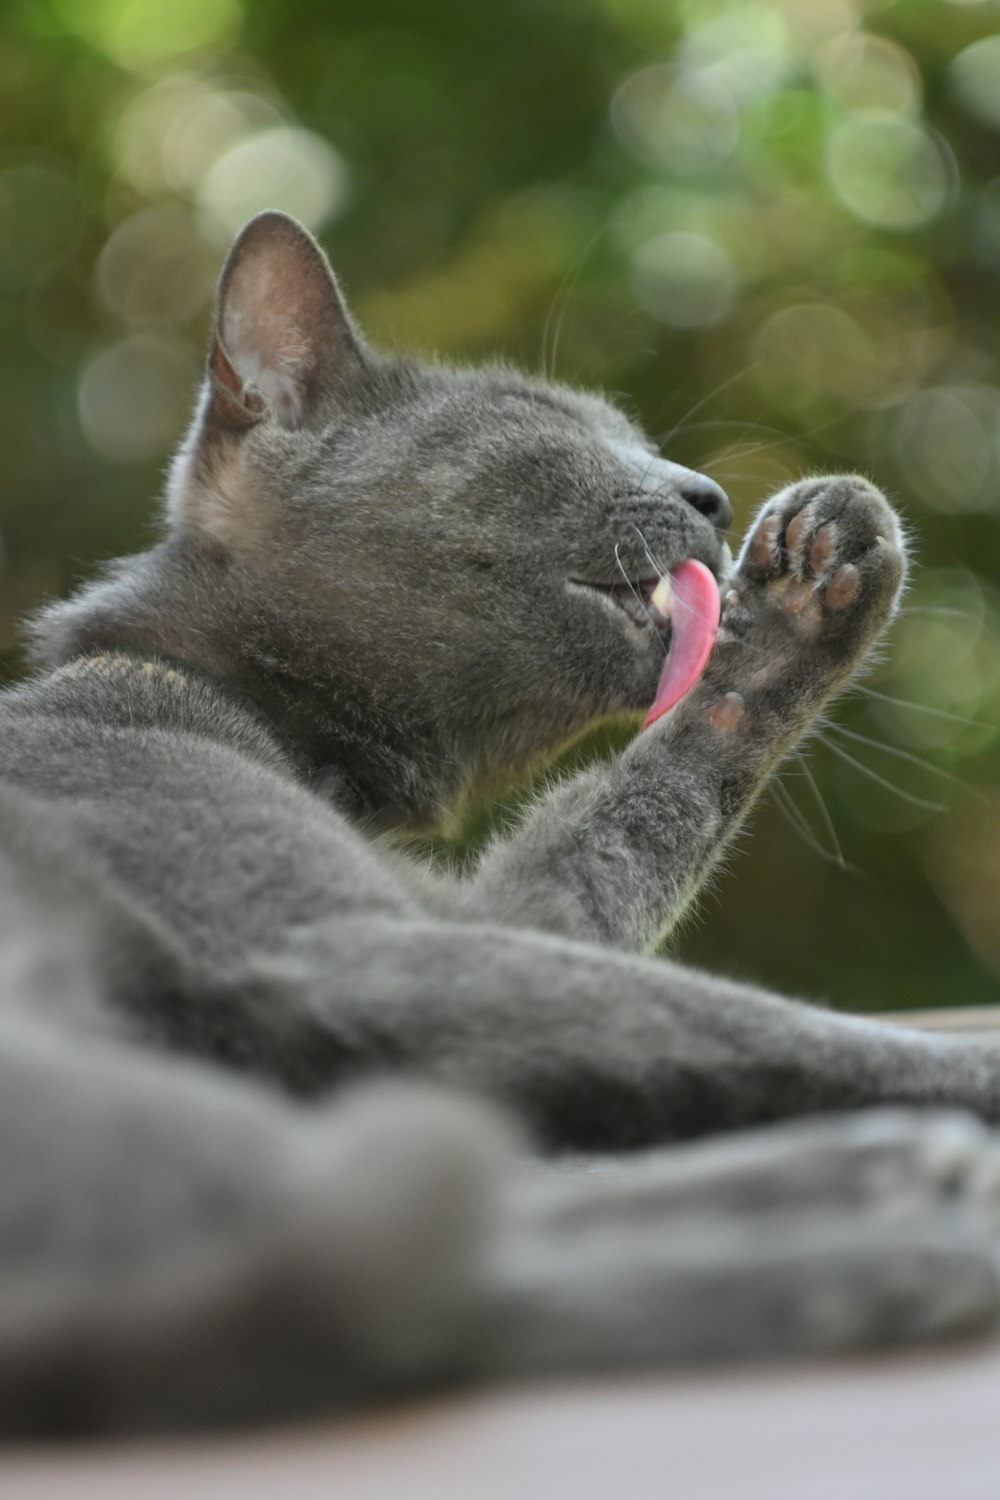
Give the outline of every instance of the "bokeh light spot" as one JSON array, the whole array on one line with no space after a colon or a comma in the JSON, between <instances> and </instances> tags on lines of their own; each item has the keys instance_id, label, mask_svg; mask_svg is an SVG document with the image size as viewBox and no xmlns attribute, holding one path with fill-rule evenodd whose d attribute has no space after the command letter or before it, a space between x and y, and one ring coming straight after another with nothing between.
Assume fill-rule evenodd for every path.
<instances>
[{"instance_id":1,"label":"bokeh light spot","mask_svg":"<svg viewBox=\"0 0 1000 1500\"><path fill-rule=\"evenodd\" d=\"M136 213L117 227L102 250L97 269L98 286L105 305L128 324L185 322L196 316L208 303L217 274L217 258L196 233L189 212L178 204L164 204Z\"/></svg>"},{"instance_id":2,"label":"bokeh light spot","mask_svg":"<svg viewBox=\"0 0 1000 1500\"><path fill-rule=\"evenodd\" d=\"M191 347L179 339L147 334L128 338L96 355L83 370L78 387L78 407L81 424L90 446L104 459L123 464L147 463L164 457L180 435L188 415L198 359Z\"/></svg>"},{"instance_id":3,"label":"bokeh light spot","mask_svg":"<svg viewBox=\"0 0 1000 1500\"><path fill-rule=\"evenodd\" d=\"M849 115L833 129L827 144L826 165L831 186L844 206L859 219L888 229L906 230L931 221L947 202L953 176L951 159L941 141L915 120L885 114L880 111L862 111Z\"/></svg>"},{"instance_id":4,"label":"bokeh light spot","mask_svg":"<svg viewBox=\"0 0 1000 1500\"><path fill-rule=\"evenodd\" d=\"M167 3L150 4L148 0L53 0L55 12L64 27L89 42L124 67L133 69L161 63L171 58L231 38L239 28L243 16L237 0L171 0Z\"/></svg>"},{"instance_id":5,"label":"bokeh light spot","mask_svg":"<svg viewBox=\"0 0 1000 1500\"><path fill-rule=\"evenodd\" d=\"M113 148L119 174L130 187L147 196L157 196L170 186L166 176L163 150L166 137L175 121L195 113L201 102L213 92L204 81L181 73L162 78L133 97L121 112L114 129Z\"/></svg>"},{"instance_id":6,"label":"bokeh light spot","mask_svg":"<svg viewBox=\"0 0 1000 1500\"><path fill-rule=\"evenodd\" d=\"M857 5L851 0L782 0L782 10L789 37L800 54L807 53L829 39L851 33L859 24Z\"/></svg>"},{"instance_id":7,"label":"bokeh light spot","mask_svg":"<svg viewBox=\"0 0 1000 1500\"><path fill-rule=\"evenodd\" d=\"M252 214L266 208L279 209L293 215L315 230L345 207L348 189L348 172L343 157L330 144L311 131L288 126L281 126L258 133L236 144L215 162L200 183L197 195L200 225L208 239L224 245Z\"/></svg>"},{"instance_id":8,"label":"bokeh light spot","mask_svg":"<svg viewBox=\"0 0 1000 1500\"><path fill-rule=\"evenodd\" d=\"M654 65L627 78L612 98L610 109L611 122L621 142L637 156L657 166L682 175L699 173L718 165L733 153L739 138L738 114L731 92L722 81L712 79L697 71L668 65Z\"/></svg>"},{"instance_id":9,"label":"bokeh light spot","mask_svg":"<svg viewBox=\"0 0 1000 1500\"><path fill-rule=\"evenodd\" d=\"M992 127L1000 130L1000 35L983 38L962 50L952 61L948 70L948 79L953 91L968 112Z\"/></svg>"},{"instance_id":10,"label":"bokeh light spot","mask_svg":"<svg viewBox=\"0 0 1000 1500\"><path fill-rule=\"evenodd\" d=\"M707 82L722 84L741 105L776 90L789 69L790 55L788 30L780 7L746 0L723 7L723 13L697 22L690 29L680 50L680 62L691 65Z\"/></svg>"},{"instance_id":11,"label":"bokeh light spot","mask_svg":"<svg viewBox=\"0 0 1000 1500\"><path fill-rule=\"evenodd\" d=\"M927 504L943 512L995 512L1000 498L1000 390L990 385L955 385L917 390L903 402L893 424L892 441L899 467L908 485Z\"/></svg>"},{"instance_id":12,"label":"bokeh light spot","mask_svg":"<svg viewBox=\"0 0 1000 1500\"><path fill-rule=\"evenodd\" d=\"M182 193L192 193L218 158L244 138L259 131L280 126L284 123L279 109L267 99L247 91L203 90L182 110L176 112L164 134L162 144L163 174L167 185Z\"/></svg>"},{"instance_id":13,"label":"bokeh light spot","mask_svg":"<svg viewBox=\"0 0 1000 1500\"><path fill-rule=\"evenodd\" d=\"M918 747L950 750L955 756L976 753L1000 738L1000 604L994 591L970 568L927 568L917 574L917 586L894 629L892 692L905 702L919 704L920 710L884 704L877 710L901 738Z\"/></svg>"},{"instance_id":14,"label":"bokeh light spot","mask_svg":"<svg viewBox=\"0 0 1000 1500\"><path fill-rule=\"evenodd\" d=\"M720 322L732 308L737 288L737 277L730 258L722 246L704 235L681 232L667 232L637 246L631 261L632 284L639 305L657 321L679 328L707 327Z\"/></svg>"},{"instance_id":15,"label":"bokeh light spot","mask_svg":"<svg viewBox=\"0 0 1000 1500\"><path fill-rule=\"evenodd\" d=\"M827 95L846 110L876 110L886 113L909 113L919 108L922 92L921 76L913 57L902 47L886 38L857 32L833 38L819 51L817 62L818 71Z\"/></svg>"},{"instance_id":16,"label":"bokeh light spot","mask_svg":"<svg viewBox=\"0 0 1000 1500\"><path fill-rule=\"evenodd\" d=\"M829 397L849 406L865 396L876 382L877 366L875 351L863 328L841 308L819 303L806 303L780 309L761 326L754 343L755 381L780 408L801 409L820 397Z\"/></svg>"}]
</instances>

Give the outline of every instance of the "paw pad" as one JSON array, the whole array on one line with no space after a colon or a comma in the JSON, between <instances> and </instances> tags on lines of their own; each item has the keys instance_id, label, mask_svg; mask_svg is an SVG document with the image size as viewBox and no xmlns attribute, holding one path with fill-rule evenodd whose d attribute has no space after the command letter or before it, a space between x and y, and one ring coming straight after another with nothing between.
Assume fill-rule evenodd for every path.
<instances>
[{"instance_id":1,"label":"paw pad","mask_svg":"<svg viewBox=\"0 0 1000 1500\"><path fill-rule=\"evenodd\" d=\"M838 536L836 523L828 522L819 529L812 543L809 553L809 568L815 575L825 571L835 554L838 544Z\"/></svg>"},{"instance_id":2,"label":"paw pad","mask_svg":"<svg viewBox=\"0 0 1000 1500\"><path fill-rule=\"evenodd\" d=\"M846 608L856 600L861 588L861 576L857 567L846 562L838 568L824 591L825 602L832 609L837 610Z\"/></svg>"},{"instance_id":3,"label":"paw pad","mask_svg":"<svg viewBox=\"0 0 1000 1500\"><path fill-rule=\"evenodd\" d=\"M782 518L776 513L764 518L757 528L751 542L751 549L754 563L759 569L768 570L777 558Z\"/></svg>"},{"instance_id":4,"label":"paw pad","mask_svg":"<svg viewBox=\"0 0 1000 1500\"><path fill-rule=\"evenodd\" d=\"M706 709L706 718L713 728L724 733L731 733L743 722L746 712L744 698L738 692L729 692Z\"/></svg>"}]
</instances>

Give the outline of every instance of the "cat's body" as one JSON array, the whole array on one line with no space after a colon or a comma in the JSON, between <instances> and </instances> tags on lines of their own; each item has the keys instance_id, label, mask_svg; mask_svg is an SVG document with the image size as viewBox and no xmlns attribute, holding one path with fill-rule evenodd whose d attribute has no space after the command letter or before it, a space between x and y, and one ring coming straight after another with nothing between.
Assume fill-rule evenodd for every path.
<instances>
[{"instance_id":1,"label":"cat's body","mask_svg":"<svg viewBox=\"0 0 1000 1500\"><path fill-rule=\"evenodd\" d=\"M980 1046L856 1022L638 955L677 920L776 764L860 663L894 608L905 566L898 524L882 497L861 479L807 480L768 503L729 577L725 496L710 482L655 457L640 433L606 403L499 371L460 372L381 360L359 343L317 248L290 222L272 214L249 226L226 263L203 404L171 478L168 539L35 623L40 674L0 702L0 859L6 963L0 1023L0 1425L9 1430L129 1429L321 1411L374 1393L446 1379L849 1347L971 1327L996 1315L994 1140L967 1116L883 1112L782 1126L626 1158L594 1176L525 1164L497 1106L547 1152L607 1154L780 1119L879 1104L960 1106L1000 1120L1000 1060ZM655 576L693 557L725 582L722 628L701 681L618 757L557 787L464 878L429 872L388 851L381 831L439 824L468 790L538 758L598 718L641 711L654 696L669 632L646 608ZM343 1083L403 1075L327 1101Z\"/></svg>"}]
</instances>

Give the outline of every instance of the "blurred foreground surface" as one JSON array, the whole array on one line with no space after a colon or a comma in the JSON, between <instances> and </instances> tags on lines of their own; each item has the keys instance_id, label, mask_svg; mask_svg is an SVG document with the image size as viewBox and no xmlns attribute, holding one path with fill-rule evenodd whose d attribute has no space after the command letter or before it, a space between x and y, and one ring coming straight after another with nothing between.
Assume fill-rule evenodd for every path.
<instances>
[{"instance_id":1,"label":"blurred foreground surface","mask_svg":"<svg viewBox=\"0 0 1000 1500\"><path fill-rule=\"evenodd\" d=\"M344 1424L340 1429L311 1428L167 1447L136 1446L0 1457L0 1490L19 1500L173 1500L179 1492L188 1500L324 1499L333 1493L364 1500L507 1500L515 1494L528 1500L571 1493L575 1500L605 1500L609 1494L626 1494L629 1500L661 1500L665 1494L698 1500L994 1500L1000 1488L1000 1464L995 1437L996 1386L1000 1375L1000 1344L850 1363L537 1387L420 1405Z\"/></svg>"},{"instance_id":2,"label":"blurred foreground surface","mask_svg":"<svg viewBox=\"0 0 1000 1500\"><path fill-rule=\"evenodd\" d=\"M883 661L803 762L793 761L756 820L754 838L678 946L690 959L854 1008L978 1003L1000 994L1000 4L923 0L867 5L858 0L500 0L486 8L445 0L172 0L9 0L0 19L0 517L0 647L9 675L18 671L16 621L25 610L155 535L153 498L191 406L214 278L229 238L249 214L266 205L293 211L323 237L361 321L374 341L464 360L494 354L620 395L678 461L708 470L731 490L741 528L760 495L804 471L861 468L896 497L916 536L919 569Z\"/></svg>"}]
</instances>

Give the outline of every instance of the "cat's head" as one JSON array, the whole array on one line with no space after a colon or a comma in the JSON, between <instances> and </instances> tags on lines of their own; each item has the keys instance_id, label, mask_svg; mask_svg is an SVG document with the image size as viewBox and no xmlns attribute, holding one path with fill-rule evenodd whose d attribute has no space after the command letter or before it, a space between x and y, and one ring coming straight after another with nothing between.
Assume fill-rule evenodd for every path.
<instances>
[{"instance_id":1,"label":"cat's head","mask_svg":"<svg viewBox=\"0 0 1000 1500\"><path fill-rule=\"evenodd\" d=\"M601 717L645 710L653 697L664 654L664 633L651 624L642 606L659 572L689 557L724 572L729 503L713 481L664 460L640 430L607 401L497 366L469 369L397 360L374 352L358 333L321 249L304 229L282 214L263 213L234 242L220 279L207 374L194 422L174 463L168 487L168 540L150 562L127 566L90 596L92 603L118 587L117 621L130 617L134 643L190 659L237 682L282 725L314 765L344 764L374 802L425 815L473 780L537 756Z\"/></svg>"}]
</instances>

